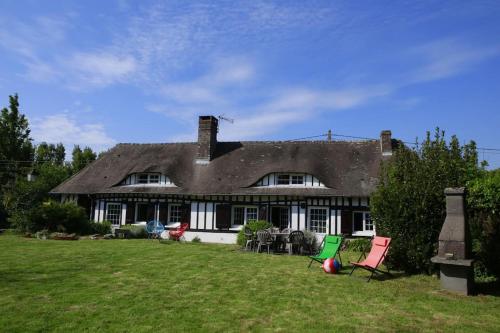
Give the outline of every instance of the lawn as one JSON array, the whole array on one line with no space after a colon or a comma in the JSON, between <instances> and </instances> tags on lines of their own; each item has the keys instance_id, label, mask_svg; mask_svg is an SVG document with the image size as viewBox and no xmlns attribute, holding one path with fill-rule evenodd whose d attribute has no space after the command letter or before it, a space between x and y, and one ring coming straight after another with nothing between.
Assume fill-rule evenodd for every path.
<instances>
[{"instance_id":1,"label":"lawn","mask_svg":"<svg viewBox=\"0 0 500 333\"><path fill-rule=\"evenodd\" d=\"M234 246L191 243L177 243L161 244L157 241L141 240L112 240L46 241L22 238L14 235L0 235L0 332L171 332L184 331L229 332L249 331L320 332L336 332L465 331L499 332L500 328L500 297L488 296L465 297L440 291L438 279L427 276L398 277L366 283L365 274L359 271L354 278L347 275L347 268L339 275L328 275L319 270L319 264L308 270L306 257L247 253ZM356 259L357 253L345 253L346 257Z\"/></svg>"}]
</instances>

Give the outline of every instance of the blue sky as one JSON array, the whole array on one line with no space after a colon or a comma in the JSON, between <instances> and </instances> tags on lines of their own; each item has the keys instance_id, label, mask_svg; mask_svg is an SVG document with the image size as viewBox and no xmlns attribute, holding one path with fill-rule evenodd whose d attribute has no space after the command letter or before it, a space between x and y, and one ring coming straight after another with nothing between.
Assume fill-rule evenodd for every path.
<instances>
[{"instance_id":1,"label":"blue sky","mask_svg":"<svg viewBox=\"0 0 500 333\"><path fill-rule=\"evenodd\" d=\"M330 129L336 134L377 138L382 129L391 129L395 138L412 141L438 126L450 134L457 134L461 141L475 140L479 147L500 148L500 2L496 1L209 1L39 1L1 0L0 8L0 105L7 105L9 94L19 93L22 111L28 115L35 141L64 142L70 149L73 144L89 145L99 151L120 142L153 142L196 141L197 116L204 114L223 115L235 119L234 124L222 123L219 135L220 140L282 140L319 135ZM483 155L493 167L500 167L500 153Z\"/></svg>"}]
</instances>

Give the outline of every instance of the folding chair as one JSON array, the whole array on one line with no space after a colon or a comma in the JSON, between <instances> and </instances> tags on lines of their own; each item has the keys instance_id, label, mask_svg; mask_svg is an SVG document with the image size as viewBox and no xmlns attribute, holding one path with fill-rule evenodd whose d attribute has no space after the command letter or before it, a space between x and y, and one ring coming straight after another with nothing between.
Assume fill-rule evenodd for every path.
<instances>
[{"instance_id":1,"label":"folding chair","mask_svg":"<svg viewBox=\"0 0 500 333\"><path fill-rule=\"evenodd\" d=\"M313 261L316 261L322 264L326 259L330 258L334 258L338 255L340 263L342 264L342 262L339 249L342 243L342 236L325 235L321 244L322 244L321 252L314 256L309 256L311 260L308 267L309 269Z\"/></svg>"},{"instance_id":2,"label":"folding chair","mask_svg":"<svg viewBox=\"0 0 500 333\"><path fill-rule=\"evenodd\" d=\"M388 251L391 242L391 238L375 236L372 241L372 247L367 257L364 252L357 261L359 262L351 262L353 268L349 275L353 275L352 274L357 267L367 270L371 272L367 282L369 282L375 273L381 273L391 275L389 271L385 272L378 269L378 267L384 260ZM365 255L365 260L360 261L363 255Z\"/></svg>"}]
</instances>

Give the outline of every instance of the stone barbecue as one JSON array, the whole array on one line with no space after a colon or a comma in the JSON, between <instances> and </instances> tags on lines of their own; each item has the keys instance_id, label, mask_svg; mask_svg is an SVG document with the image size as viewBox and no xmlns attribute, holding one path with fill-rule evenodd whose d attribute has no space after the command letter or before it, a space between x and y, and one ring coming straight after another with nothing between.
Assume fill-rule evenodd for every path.
<instances>
[{"instance_id":1,"label":"stone barbecue","mask_svg":"<svg viewBox=\"0 0 500 333\"><path fill-rule=\"evenodd\" d=\"M446 202L446 218L439 236L439 243L438 254L430 260L434 263L440 264L440 277L442 288L468 295L472 293L474 281L473 276L473 261L471 258L471 240L465 206L465 188L445 188Z\"/></svg>"}]
</instances>

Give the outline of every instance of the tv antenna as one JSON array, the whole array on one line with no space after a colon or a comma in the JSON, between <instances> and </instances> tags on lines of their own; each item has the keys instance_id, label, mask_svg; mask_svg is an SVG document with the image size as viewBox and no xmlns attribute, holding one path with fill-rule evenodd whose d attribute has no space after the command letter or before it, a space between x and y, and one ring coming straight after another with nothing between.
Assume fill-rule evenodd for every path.
<instances>
[{"instance_id":1,"label":"tv antenna","mask_svg":"<svg viewBox=\"0 0 500 333\"><path fill-rule=\"evenodd\" d=\"M224 114L221 115L220 116L219 114L218 119L222 121L226 121L232 124L234 123L234 119L226 117L225 116Z\"/></svg>"}]
</instances>

